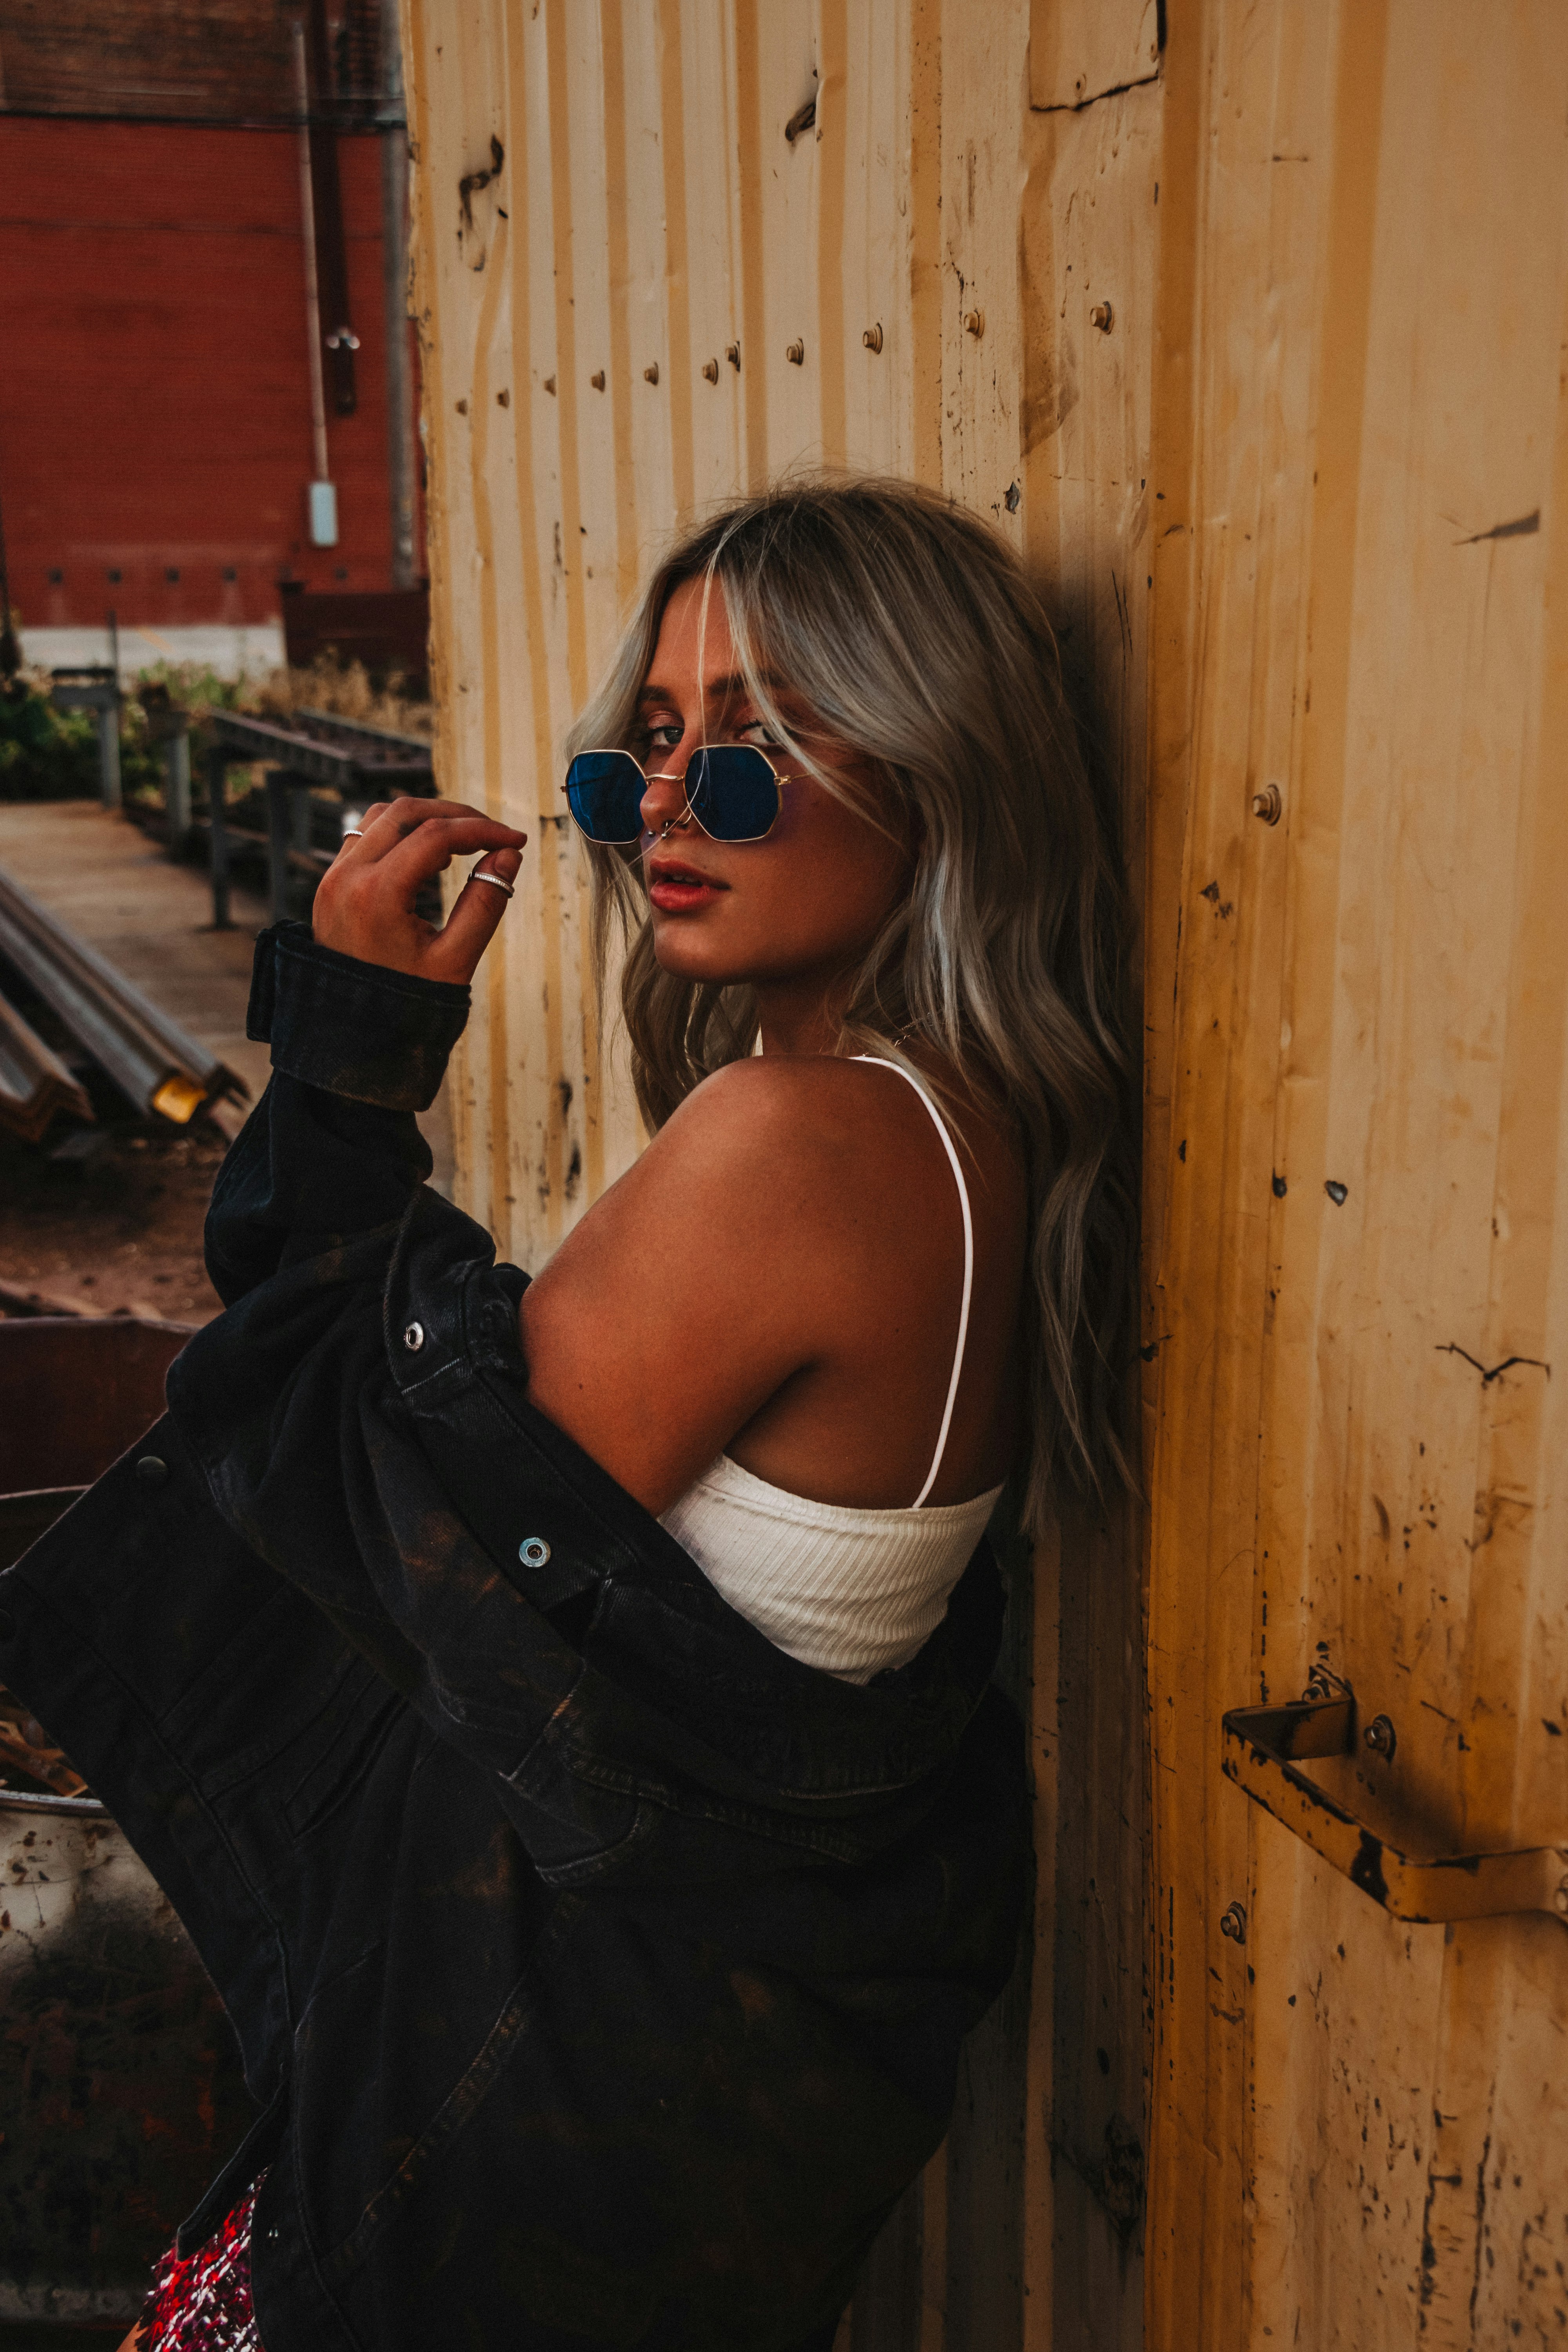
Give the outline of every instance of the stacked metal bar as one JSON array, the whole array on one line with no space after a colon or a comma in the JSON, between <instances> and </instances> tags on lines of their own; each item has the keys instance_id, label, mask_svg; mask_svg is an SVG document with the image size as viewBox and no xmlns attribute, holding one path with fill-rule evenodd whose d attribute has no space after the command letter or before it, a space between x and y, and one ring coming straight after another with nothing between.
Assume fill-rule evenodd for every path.
<instances>
[{"instance_id":1,"label":"stacked metal bar","mask_svg":"<svg viewBox=\"0 0 1568 2352\"><path fill-rule=\"evenodd\" d=\"M9 1002L0 995L0 1128L33 1143L41 1140L57 1113L64 1110L85 1121L94 1117L88 1096L74 1075Z\"/></svg>"},{"instance_id":2,"label":"stacked metal bar","mask_svg":"<svg viewBox=\"0 0 1568 2352\"><path fill-rule=\"evenodd\" d=\"M169 1019L107 961L78 939L9 877L0 872L0 953L13 965L137 1108L184 1125L208 1099L249 1093L243 1079Z\"/></svg>"}]
</instances>

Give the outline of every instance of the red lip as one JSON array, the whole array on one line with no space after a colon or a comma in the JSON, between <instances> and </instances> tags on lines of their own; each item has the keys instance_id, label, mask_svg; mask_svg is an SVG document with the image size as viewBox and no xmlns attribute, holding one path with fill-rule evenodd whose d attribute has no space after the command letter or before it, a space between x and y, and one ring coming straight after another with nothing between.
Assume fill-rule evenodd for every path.
<instances>
[{"instance_id":1,"label":"red lip","mask_svg":"<svg viewBox=\"0 0 1568 2352\"><path fill-rule=\"evenodd\" d=\"M715 902L728 886L706 876L693 861L667 855L647 859L650 900L657 908L667 914L694 912Z\"/></svg>"}]
</instances>

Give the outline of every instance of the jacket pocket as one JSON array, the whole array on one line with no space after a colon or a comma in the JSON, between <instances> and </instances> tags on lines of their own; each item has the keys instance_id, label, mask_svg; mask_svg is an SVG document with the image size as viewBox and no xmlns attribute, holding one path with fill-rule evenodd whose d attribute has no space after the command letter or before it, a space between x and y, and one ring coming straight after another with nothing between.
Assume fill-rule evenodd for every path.
<instances>
[{"instance_id":1,"label":"jacket pocket","mask_svg":"<svg viewBox=\"0 0 1568 2352\"><path fill-rule=\"evenodd\" d=\"M369 1665L357 1664L349 1667L328 1705L300 1738L308 1756L280 1759L292 1769L289 1784L279 1802L287 1830L297 1842L309 1836L360 1790L393 1733L408 1717L406 1706Z\"/></svg>"}]
</instances>

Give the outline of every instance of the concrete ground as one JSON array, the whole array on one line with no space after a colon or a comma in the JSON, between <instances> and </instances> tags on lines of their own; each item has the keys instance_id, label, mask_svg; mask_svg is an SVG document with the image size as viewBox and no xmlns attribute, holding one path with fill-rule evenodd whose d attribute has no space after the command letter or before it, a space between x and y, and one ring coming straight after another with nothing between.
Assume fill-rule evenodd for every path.
<instances>
[{"instance_id":1,"label":"concrete ground","mask_svg":"<svg viewBox=\"0 0 1568 2352\"><path fill-rule=\"evenodd\" d=\"M201 1261L201 1221L226 1139L204 1116L181 1129L155 1115L139 1119L113 1091L93 1079L100 1126L79 1139L92 1147L84 1158L60 1152L71 1122L59 1120L40 1146L0 1137L0 1313L7 1297L88 1314L122 1311L198 1323L218 1309ZM112 965L259 1097L269 1076L269 1050L244 1035L254 940L269 914L261 899L235 891L232 931L212 929L209 883L198 868L171 862L155 838L94 802L0 805L0 869ZM444 1094L420 1122L436 1160L434 1181L449 1192L452 1178L450 1120Z\"/></svg>"}]
</instances>

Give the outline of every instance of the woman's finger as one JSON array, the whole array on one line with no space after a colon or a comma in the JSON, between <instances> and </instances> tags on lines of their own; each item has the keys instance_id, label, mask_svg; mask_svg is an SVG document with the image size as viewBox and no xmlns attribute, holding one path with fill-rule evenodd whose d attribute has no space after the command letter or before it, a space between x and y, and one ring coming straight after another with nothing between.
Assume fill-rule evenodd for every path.
<instances>
[{"instance_id":1,"label":"woman's finger","mask_svg":"<svg viewBox=\"0 0 1568 2352\"><path fill-rule=\"evenodd\" d=\"M388 880L412 892L419 884L443 870L454 858L481 852L521 848L527 839L525 833L476 812L441 823L414 826L382 850L376 862Z\"/></svg>"},{"instance_id":2,"label":"woman's finger","mask_svg":"<svg viewBox=\"0 0 1568 2352\"><path fill-rule=\"evenodd\" d=\"M504 917L521 862L521 851L505 846L480 858L455 902L440 932L431 942L422 967L429 978L468 981Z\"/></svg>"},{"instance_id":3,"label":"woman's finger","mask_svg":"<svg viewBox=\"0 0 1568 2352\"><path fill-rule=\"evenodd\" d=\"M356 846L355 863L377 863L396 850L405 840L432 827L440 828L449 824L479 823L494 826L496 845L506 839L515 844L522 837L519 829L506 825L466 803L432 799L405 798L367 812L362 840Z\"/></svg>"}]
</instances>

